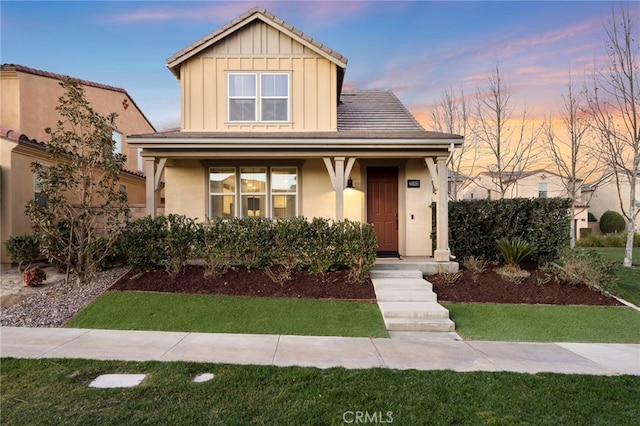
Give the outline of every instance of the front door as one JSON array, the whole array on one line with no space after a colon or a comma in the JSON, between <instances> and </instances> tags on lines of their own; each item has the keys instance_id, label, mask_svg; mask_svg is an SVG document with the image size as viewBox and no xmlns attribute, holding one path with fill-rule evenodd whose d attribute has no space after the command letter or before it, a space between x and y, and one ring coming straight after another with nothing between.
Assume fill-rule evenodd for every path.
<instances>
[{"instance_id":1,"label":"front door","mask_svg":"<svg viewBox=\"0 0 640 426\"><path fill-rule=\"evenodd\" d=\"M373 224L378 241L378 254L385 255L398 255L398 167L369 167L367 171L367 222Z\"/></svg>"}]
</instances>

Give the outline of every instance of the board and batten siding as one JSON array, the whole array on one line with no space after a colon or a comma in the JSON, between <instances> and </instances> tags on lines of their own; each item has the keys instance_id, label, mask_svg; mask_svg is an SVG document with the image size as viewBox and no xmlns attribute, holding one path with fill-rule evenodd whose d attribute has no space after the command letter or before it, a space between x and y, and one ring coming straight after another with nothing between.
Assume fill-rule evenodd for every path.
<instances>
[{"instance_id":1,"label":"board and batten siding","mask_svg":"<svg viewBox=\"0 0 640 426\"><path fill-rule=\"evenodd\" d=\"M274 28L258 21L226 37L198 55L182 64L180 70L181 85L182 131L335 131L337 127L337 69L335 64ZM227 73L232 72L253 72L269 71L290 73L290 123L227 123Z\"/></svg>"}]
</instances>

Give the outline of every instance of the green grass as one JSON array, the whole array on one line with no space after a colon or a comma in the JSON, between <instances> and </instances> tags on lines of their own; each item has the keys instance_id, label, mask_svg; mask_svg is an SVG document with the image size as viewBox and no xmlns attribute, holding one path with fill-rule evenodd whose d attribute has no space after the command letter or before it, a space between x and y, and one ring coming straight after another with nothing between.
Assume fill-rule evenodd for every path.
<instances>
[{"instance_id":1,"label":"green grass","mask_svg":"<svg viewBox=\"0 0 640 426\"><path fill-rule=\"evenodd\" d=\"M456 323L456 330L464 339L499 341L568 342L618 343L640 343L640 313L628 307L574 306L497 304L462 303L442 303L450 310L450 318Z\"/></svg>"},{"instance_id":2,"label":"green grass","mask_svg":"<svg viewBox=\"0 0 640 426\"><path fill-rule=\"evenodd\" d=\"M360 303L296 299L250 298L222 296L158 293L109 291L103 294L68 323L66 327L112 329L175 331L229 333L351 336L356 337L388 337L377 303L364 302Z\"/></svg>"},{"instance_id":3,"label":"green grass","mask_svg":"<svg viewBox=\"0 0 640 426\"><path fill-rule=\"evenodd\" d=\"M338 425L355 422L354 412L359 411L397 425L493 424L510 425L528 424L537 425L567 424L624 425L636 424L640 414L640 376L606 376L480 372L458 373L447 371L402 371L387 369L348 370L340 368L322 369L293 367L281 368L270 366L240 366L177 362L172 363L105 361L62 359L3 359L0 368L2 385L0 423L6 425L63 424L67 425L196 424ZM89 383L99 374L143 373L149 376L135 388L105 389L88 388ZM204 383L191 383L193 376L206 372L214 374L214 379Z\"/></svg>"},{"instance_id":4,"label":"green grass","mask_svg":"<svg viewBox=\"0 0 640 426\"><path fill-rule=\"evenodd\" d=\"M618 279L614 285L612 291L615 295L640 307L640 248L636 247L633 251L633 262L634 268L627 268L622 266L622 262L624 258L625 248L592 248L607 259L614 261L618 263L617 273Z\"/></svg>"}]
</instances>

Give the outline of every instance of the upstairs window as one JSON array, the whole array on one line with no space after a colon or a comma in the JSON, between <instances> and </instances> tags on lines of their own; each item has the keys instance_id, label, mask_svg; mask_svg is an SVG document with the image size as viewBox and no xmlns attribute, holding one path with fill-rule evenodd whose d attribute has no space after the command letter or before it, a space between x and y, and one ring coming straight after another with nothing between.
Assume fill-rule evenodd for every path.
<instances>
[{"instance_id":1,"label":"upstairs window","mask_svg":"<svg viewBox=\"0 0 640 426\"><path fill-rule=\"evenodd\" d=\"M228 117L230 122L289 122L289 75L282 73L230 73L228 77Z\"/></svg>"},{"instance_id":2,"label":"upstairs window","mask_svg":"<svg viewBox=\"0 0 640 426\"><path fill-rule=\"evenodd\" d=\"M541 198L547 198L548 194L547 187L547 183L541 182L542 183L538 183L538 197Z\"/></svg>"},{"instance_id":3,"label":"upstairs window","mask_svg":"<svg viewBox=\"0 0 640 426\"><path fill-rule=\"evenodd\" d=\"M44 188L44 184L40 175L40 173L34 173L34 198L37 208L45 208L48 206L47 197L41 192ZM45 166L42 166L42 172L46 174L49 170L49 168Z\"/></svg>"},{"instance_id":4,"label":"upstairs window","mask_svg":"<svg viewBox=\"0 0 640 426\"><path fill-rule=\"evenodd\" d=\"M123 152L122 137L122 133L119 132L114 130L112 133L112 139L114 142L114 152L117 154L122 154Z\"/></svg>"}]
</instances>

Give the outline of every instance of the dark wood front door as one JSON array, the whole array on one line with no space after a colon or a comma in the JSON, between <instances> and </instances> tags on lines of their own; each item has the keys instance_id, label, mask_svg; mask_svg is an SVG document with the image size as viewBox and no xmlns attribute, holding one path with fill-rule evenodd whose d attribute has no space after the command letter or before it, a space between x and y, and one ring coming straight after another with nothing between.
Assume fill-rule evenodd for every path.
<instances>
[{"instance_id":1,"label":"dark wood front door","mask_svg":"<svg viewBox=\"0 0 640 426\"><path fill-rule=\"evenodd\" d=\"M371 167L367 169L367 213L368 223L373 224L378 241L378 254L398 254L398 168L394 167Z\"/></svg>"}]
</instances>

